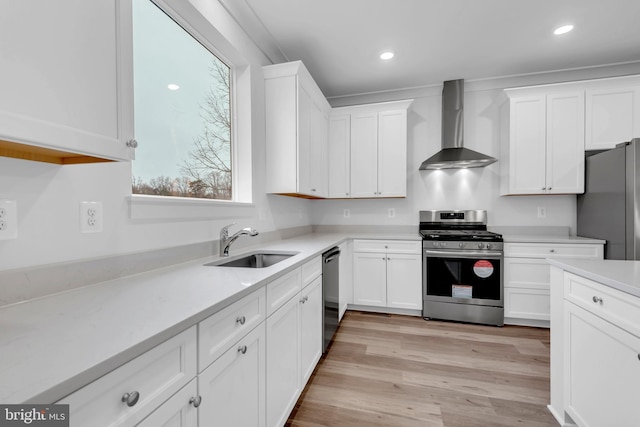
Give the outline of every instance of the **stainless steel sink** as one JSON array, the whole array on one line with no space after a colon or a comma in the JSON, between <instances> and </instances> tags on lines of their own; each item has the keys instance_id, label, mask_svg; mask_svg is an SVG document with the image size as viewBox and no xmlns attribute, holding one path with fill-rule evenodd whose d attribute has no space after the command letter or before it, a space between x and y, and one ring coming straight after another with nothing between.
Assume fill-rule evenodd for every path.
<instances>
[{"instance_id":1,"label":"stainless steel sink","mask_svg":"<svg viewBox=\"0 0 640 427\"><path fill-rule=\"evenodd\" d=\"M236 257L219 260L205 264L205 266L235 267L248 268L262 268L271 266L291 257L299 253L300 252L284 252L271 251L267 252L255 252Z\"/></svg>"}]
</instances>

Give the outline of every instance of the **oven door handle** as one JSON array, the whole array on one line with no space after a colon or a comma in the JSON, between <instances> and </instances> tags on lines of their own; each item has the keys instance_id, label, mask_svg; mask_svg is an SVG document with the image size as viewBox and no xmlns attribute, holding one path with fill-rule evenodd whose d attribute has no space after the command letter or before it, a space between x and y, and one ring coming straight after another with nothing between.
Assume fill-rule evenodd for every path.
<instances>
[{"instance_id":1,"label":"oven door handle","mask_svg":"<svg viewBox=\"0 0 640 427\"><path fill-rule=\"evenodd\" d=\"M455 251L433 250L425 250L425 254L428 256L443 257L470 258L498 258L503 256L503 252L493 251Z\"/></svg>"}]
</instances>

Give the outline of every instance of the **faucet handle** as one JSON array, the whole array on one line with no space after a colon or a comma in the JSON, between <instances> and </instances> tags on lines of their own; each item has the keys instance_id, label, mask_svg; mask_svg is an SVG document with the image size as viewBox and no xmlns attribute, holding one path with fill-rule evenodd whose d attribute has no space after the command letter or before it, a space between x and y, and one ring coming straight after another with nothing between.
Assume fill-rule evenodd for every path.
<instances>
[{"instance_id":1,"label":"faucet handle","mask_svg":"<svg viewBox=\"0 0 640 427\"><path fill-rule=\"evenodd\" d=\"M228 236L228 228L232 226L237 224L235 222L221 228L220 234L225 240Z\"/></svg>"}]
</instances>

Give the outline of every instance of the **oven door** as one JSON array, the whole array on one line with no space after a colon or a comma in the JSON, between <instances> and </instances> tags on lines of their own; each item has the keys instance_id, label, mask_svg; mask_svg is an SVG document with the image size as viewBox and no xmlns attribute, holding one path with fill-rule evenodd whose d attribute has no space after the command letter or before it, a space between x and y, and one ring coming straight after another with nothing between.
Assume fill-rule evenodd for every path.
<instances>
[{"instance_id":1,"label":"oven door","mask_svg":"<svg viewBox=\"0 0 640 427\"><path fill-rule=\"evenodd\" d=\"M503 253L496 251L441 250L431 249L425 249L423 256L423 294L425 301L437 301L453 303L484 305L503 307Z\"/></svg>"}]
</instances>

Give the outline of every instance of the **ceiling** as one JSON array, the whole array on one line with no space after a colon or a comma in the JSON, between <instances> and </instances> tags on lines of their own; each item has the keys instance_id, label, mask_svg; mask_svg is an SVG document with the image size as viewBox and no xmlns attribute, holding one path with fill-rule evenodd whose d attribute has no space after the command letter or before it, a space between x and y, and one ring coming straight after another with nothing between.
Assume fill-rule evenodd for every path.
<instances>
[{"instance_id":1,"label":"ceiling","mask_svg":"<svg viewBox=\"0 0 640 427\"><path fill-rule=\"evenodd\" d=\"M221 0L267 57L274 63L302 60L309 70L327 98L436 85L445 80L459 79L474 80L640 61L640 0L265 0ZM572 32L561 36L552 35L555 28L569 22L576 27ZM379 53L386 49L394 50L395 58L386 62L379 59Z\"/></svg>"}]
</instances>

